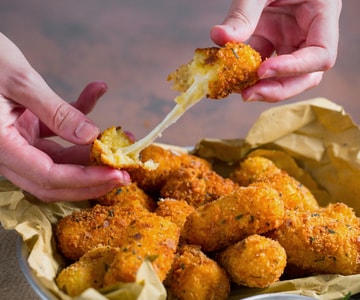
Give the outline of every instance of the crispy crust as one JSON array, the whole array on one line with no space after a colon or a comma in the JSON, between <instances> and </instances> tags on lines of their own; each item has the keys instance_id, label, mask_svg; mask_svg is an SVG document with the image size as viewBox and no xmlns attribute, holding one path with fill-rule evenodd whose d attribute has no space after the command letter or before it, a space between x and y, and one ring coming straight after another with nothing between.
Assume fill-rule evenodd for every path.
<instances>
[{"instance_id":1,"label":"crispy crust","mask_svg":"<svg viewBox=\"0 0 360 300\"><path fill-rule=\"evenodd\" d=\"M206 96L213 99L219 99L227 97L230 93L239 93L246 88L256 83L258 79L257 70L262 60L260 54L248 45L242 43L230 42L223 47L199 48L195 50L195 54L192 61L185 65L180 66L177 70L168 76L168 80L175 82L173 88L178 91L184 92L189 88L194 80L194 71L205 74L211 69L215 71L213 77L209 78L208 88L209 92ZM194 62L194 68L190 65Z\"/></svg>"},{"instance_id":2,"label":"crispy crust","mask_svg":"<svg viewBox=\"0 0 360 300\"><path fill-rule=\"evenodd\" d=\"M230 281L224 269L215 261L206 256L198 247L191 245L186 245L179 247L170 272L166 280L165 284L172 296L180 300L217 300L228 299L230 292Z\"/></svg>"},{"instance_id":3,"label":"crispy crust","mask_svg":"<svg viewBox=\"0 0 360 300\"><path fill-rule=\"evenodd\" d=\"M274 229L278 227L282 224L285 212L284 204L280 197L279 193L268 184L264 183L256 183L247 187L240 187L232 193L200 207L187 218L182 233L186 241L190 244L200 245L203 251L215 251L220 250L253 234L261 234Z\"/></svg>"},{"instance_id":4,"label":"crispy crust","mask_svg":"<svg viewBox=\"0 0 360 300\"><path fill-rule=\"evenodd\" d=\"M263 236L254 234L239 242L231 245L228 247L217 256L217 260L225 269L229 275L232 281L239 285L251 287L264 288L279 280L284 271L286 264L286 254L285 249L281 246L279 242Z\"/></svg>"}]
</instances>

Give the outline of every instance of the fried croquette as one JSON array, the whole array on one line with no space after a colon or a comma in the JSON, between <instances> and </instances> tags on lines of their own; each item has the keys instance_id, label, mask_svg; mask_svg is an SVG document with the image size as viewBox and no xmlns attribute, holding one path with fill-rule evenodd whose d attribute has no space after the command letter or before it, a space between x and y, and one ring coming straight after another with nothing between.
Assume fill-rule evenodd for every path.
<instances>
[{"instance_id":1,"label":"fried croquette","mask_svg":"<svg viewBox=\"0 0 360 300\"><path fill-rule=\"evenodd\" d=\"M207 171L212 169L212 166L210 162L203 158L193 155L189 153L183 153L180 158L181 162L181 167L184 168L196 168L201 171Z\"/></svg>"},{"instance_id":2,"label":"fried croquette","mask_svg":"<svg viewBox=\"0 0 360 300\"><path fill-rule=\"evenodd\" d=\"M182 235L186 241L190 244L200 245L203 251L213 251L220 250L229 245L239 241L252 234L261 234L276 228L283 222L285 211L283 202L278 192L268 184L259 182L246 187L240 187L230 194L222 197L201 207L197 208L195 212L188 216L182 231Z\"/></svg>"},{"instance_id":3,"label":"fried croquette","mask_svg":"<svg viewBox=\"0 0 360 300\"><path fill-rule=\"evenodd\" d=\"M230 293L230 284L229 279L225 271L219 266L217 262L206 256L198 247L190 245L186 245L179 247L170 272L166 279L165 284L171 296L180 300L216 300L227 299Z\"/></svg>"},{"instance_id":4,"label":"fried croquette","mask_svg":"<svg viewBox=\"0 0 360 300\"><path fill-rule=\"evenodd\" d=\"M287 174L285 171L271 175L262 181L268 183L280 193L282 198L284 202L285 208L288 210L313 211L319 208L318 202L316 200L314 196L308 188L294 178Z\"/></svg>"},{"instance_id":5,"label":"fried croquette","mask_svg":"<svg viewBox=\"0 0 360 300\"><path fill-rule=\"evenodd\" d=\"M183 161L181 154L161 147L157 145L152 144L147 147L141 151L140 156L140 160L144 162L150 160L157 164L157 168L152 170L141 168L130 170L129 173L132 181L136 182L138 186L146 192L151 194L155 193L160 190L165 183L169 175L175 170L179 169Z\"/></svg>"},{"instance_id":6,"label":"fried croquette","mask_svg":"<svg viewBox=\"0 0 360 300\"><path fill-rule=\"evenodd\" d=\"M156 214L163 217L167 218L174 223L180 228L182 228L188 216L195 211L195 208L189 205L186 201L182 200L179 200L167 198L165 199L161 199L158 201L158 205L155 211Z\"/></svg>"},{"instance_id":7,"label":"fried croquette","mask_svg":"<svg viewBox=\"0 0 360 300\"><path fill-rule=\"evenodd\" d=\"M126 233L126 238L105 275L104 280L104 287L109 286L118 282L134 282L139 268L143 261L147 258L151 258L154 269L161 281L163 281L171 267L174 258L178 243L180 234L180 230L177 225L170 221L153 213L149 212L134 220L128 226Z\"/></svg>"},{"instance_id":8,"label":"fried croquette","mask_svg":"<svg viewBox=\"0 0 360 300\"><path fill-rule=\"evenodd\" d=\"M90 153L90 160L93 164L100 165L106 165L114 168L128 170L136 169L140 167L151 170L156 168L157 166L152 160L144 161L140 160L138 152L134 153L123 153L121 149L130 145L134 144L134 140L133 142L128 135L124 132L120 126L116 127L114 126L105 130L101 133L97 139L95 139L92 145Z\"/></svg>"},{"instance_id":9,"label":"fried croquette","mask_svg":"<svg viewBox=\"0 0 360 300\"><path fill-rule=\"evenodd\" d=\"M355 213L353 208L350 207L344 203L338 202L340 203L331 203L321 209L322 214L329 217L345 223L352 226L360 226L360 220Z\"/></svg>"},{"instance_id":10,"label":"fried croquette","mask_svg":"<svg viewBox=\"0 0 360 300\"><path fill-rule=\"evenodd\" d=\"M259 156L250 156L241 161L237 167L233 170L229 177L236 182L241 186L247 186L255 182L261 181L270 175L275 174L282 171L269 159Z\"/></svg>"},{"instance_id":11,"label":"fried croquette","mask_svg":"<svg viewBox=\"0 0 360 300\"><path fill-rule=\"evenodd\" d=\"M78 296L84 291L89 288L100 289L103 285L103 278L109 266L113 261L120 248L116 248L107 246L100 246L92 249L87 252L78 260L61 271L56 278L56 283L61 290L72 297Z\"/></svg>"},{"instance_id":12,"label":"fried croquette","mask_svg":"<svg viewBox=\"0 0 360 300\"><path fill-rule=\"evenodd\" d=\"M272 185L280 193L285 205L285 209L292 209L304 211L312 211L319 208L319 205L314 196L308 188L286 172L280 169L270 160L266 158L257 156L247 158L239 164L239 166L230 174L230 178L239 184L246 186L254 182L266 182Z\"/></svg>"},{"instance_id":13,"label":"fried croquette","mask_svg":"<svg viewBox=\"0 0 360 300\"><path fill-rule=\"evenodd\" d=\"M156 201L137 186L136 182L132 182L132 183L126 186L120 187L114 189L108 193L96 199L99 204L109 206L116 205L120 205L125 206L138 204L139 205L150 211L154 211L156 207Z\"/></svg>"},{"instance_id":14,"label":"fried croquette","mask_svg":"<svg viewBox=\"0 0 360 300\"><path fill-rule=\"evenodd\" d=\"M239 285L250 287L264 288L279 280L284 271L286 264L286 252L279 242L263 236L255 234L247 237L240 241L227 247L227 248L218 254L216 259L220 264L226 270L230 277L231 281Z\"/></svg>"},{"instance_id":15,"label":"fried croquette","mask_svg":"<svg viewBox=\"0 0 360 300\"><path fill-rule=\"evenodd\" d=\"M175 82L173 88L178 91L184 92L190 88L196 80L196 76L206 76L206 97L214 99L226 98L231 93L239 93L244 89L256 83L258 79L257 70L262 60L260 54L248 45L234 42L229 42L223 47L200 48L196 49L193 59L187 64L181 66L174 72L168 76L168 80Z\"/></svg>"},{"instance_id":16,"label":"fried croquette","mask_svg":"<svg viewBox=\"0 0 360 300\"><path fill-rule=\"evenodd\" d=\"M192 168L182 168L170 175L160 192L161 197L178 199L187 201L190 205L196 208L215 200L222 196L229 194L239 186L231 180L222 177L214 171L210 170L206 170L204 171L198 168Z\"/></svg>"},{"instance_id":17,"label":"fried croquette","mask_svg":"<svg viewBox=\"0 0 360 300\"><path fill-rule=\"evenodd\" d=\"M93 207L76 212L61 219L55 226L54 230L58 248L61 253L67 258L73 260L77 260L88 251L93 248L100 245L117 247L123 244L126 230L128 226L133 219L140 218L145 210L145 209L139 206L128 207L118 206L102 206L97 204Z\"/></svg>"},{"instance_id":18,"label":"fried croquette","mask_svg":"<svg viewBox=\"0 0 360 300\"><path fill-rule=\"evenodd\" d=\"M287 211L283 224L272 233L270 237L279 241L286 251L289 264L295 266L299 269L308 273L323 274L325 273L346 275L355 274L360 272L360 230L358 225L352 221L347 223L348 216L343 219L336 217L329 216L329 212L321 208L318 211L310 213L297 211Z\"/></svg>"}]
</instances>

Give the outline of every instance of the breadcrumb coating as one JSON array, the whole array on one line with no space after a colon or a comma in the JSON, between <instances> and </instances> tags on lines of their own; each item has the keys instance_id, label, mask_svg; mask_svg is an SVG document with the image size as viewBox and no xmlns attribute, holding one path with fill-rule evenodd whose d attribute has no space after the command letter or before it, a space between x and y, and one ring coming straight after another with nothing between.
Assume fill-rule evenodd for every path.
<instances>
[{"instance_id":1,"label":"breadcrumb coating","mask_svg":"<svg viewBox=\"0 0 360 300\"><path fill-rule=\"evenodd\" d=\"M181 300L227 300L230 293L230 284L229 279L225 271L220 267L218 263L205 255L198 247L190 245L184 245L178 249L172 268L165 282L165 285L168 289L170 295L175 298Z\"/></svg>"},{"instance_id":2,"label":"breadcrumb coating","mask_svg":"<svg viewBox=\"0 0 360 300\"><path fill-rule=\"evenodd\" d=\"M239 285L250 287L264 288L279 280L284 271L286 264L286 253L284 248L276 241L260 235L255 234L246 238L241 241L231 245L217 255L217 260L225 269L233 282Z\"/></svg>"},{"instance_id":3,"label":"breadcrumb coating","mask_svg":"<svg viewBox=\"0 0 360 300\"><path fill-rule=\"evenodd\" d=\"M203 170L193 167L189 167L187 168L182 168L170 175L160 192L161 197L178 199L187 201L190 205L196 208L213 201L220 197L231 193L239 186L231 180L223 177L211 170Z\"/></svg>"},{"instance_id":4,"label":"breadcrumb coating","mask_svg":"<svg viewBox=\"0 0 360 300\"><path fill-rule=\"evenodd\" d=\"M282 172L271 160L264 157L258 156L250 156L241 161L235 169L231 172L230 177L233 181L237 182L241 186L247 186L255 182L261 181L271 175L277 173Z\"/></svg>"},{"instance_id":5,"label":"breadcrumb coating","mask_svg":"<svg viewBox=\"0 0 360 300\"><path fill-rule=\"evenodd\" d=\"M258 79L257 70L262 60L260 54L248 45L242 43L232 42L227 42L224 47L199 48L195 50L194 58L187 64L181 66L174 72L168 76L168 80L173 81L173 88L178 91L184 92L193 84L195 76L199 74L207 74L211 72L211 74L208 78L208 89L205 97L216 99L226 98L230 93L239 93L246 88L256 83Z\"/></svg>"},{"instance_id":6,"label":"breadcrumb coating","mask_svg":"<svg viewBox=\"0 0 360 300\"><path fill-rule=\"evenodd\" d=\"M195 212L188 216L183 228L182 235L189 244L200 245L203 251L215 251L220 250L253 234L261 234L279 227L283 222L285 211L283 202L278 192L268 184L264 183L255 183L247 187L240 187L230 194L222 197L201 207L197 208Z\"/></svg>"},{"instance_id":7,"label":"breadcrumb coating","mask_svg":"<svg viewBox=\"0 0 360 300\"><path fill-rule=\"evenodd\" d=\"M251 156L240 162L230 175L230 178L241 185L247 186L248 185L255 182L264 182L268 183L280 193L286 209L290 209L304 211L312 211L318 209L319 207L318 203L314 196L308 188L286 172L277 167L270 159L259 156Z\"/></svg>"},{"instance_id":8,"label":"breadcrumb coating","mask_svg":"<svg viewBox=\"0 0 360 300\"><path fill-rule=\"evenodd\" d=\"M120 282L134 282L136 278L136 274L141 264L146 258L150 258L155 271L162 282L164 280L171 267L175 254L179 240L180 235L180 231L177 225L168 220L153 213L148 212L130 223L126 231L126 238L105 275L104 280L104 286L110 286L115 283Z\"/></svg>"},{"instance_id":9,"label":"breadcrumb coating","mask_svg":"<svg viewBox=\"0 0 360 300\"><path fill-rule=\"evenodd\" d=\"M146 210L139 206L128 207L120 206L106 206L96 205L93 207L76 212L59 220L54 229L57 245L60 252L66 257L72 260L77 260L88 251L97 246L112 246L117 247L123 244L125 236L126 230L132 220L141 216Z\"/></svg>"},{"instance_id":10,"label":"breadcrumb coating","mask_svg":"<svg viewBox=\"0 0 360 300\"><path fill-rule=\"evenodd\" d=\"M322 208L317 211L312 213L296 211L287 211L284 222L281 226L274 231L270 236L278 241L285 248L288 258L288 263L307 273L324 274L337 274L346 275L355 274L360 272L360 229L357 222L352 218L349 218L348 211L345 210L346 217L339 217L340 211L330 213L331 208Z\"/></svg>"},{"instance_id":11,"label":"breadcrumb coating","mask_svg":"<svg viewBox=\"0 0 360 300\"><path fill-rule=\"evenodd\" d=\"M182 155L178 153L154 144L147 147L141 151L140 156L141 162L152 161L157 165L157 168L151 170L144 168L140 168L129 170L130 178L131 176L132 181L136 182L138 186L146 192L152 194L158 192L165 183L169 175L173 172L181 167L182 163Z\"/></svg>"},{"instance_id":12,"label":"breadcrumb coating","mask_svg":"<svg viewBox=\"0 0 360 300\"><path fill-rule=\"evenodd\" d=\"M148 161L144 163L140 160L138 154L132 154L124 155L121 150L124 147L132 145L134 143L129 137L122 129L120 126L116 127L112 126L101 133L97 139L95 139L92 145L90 153L90 158L91 162L97 165L106 165L114 168L127 170L136 169L140 167L152 169L156 169L156 165L152 161Z\"/></svg>"},{"instance_id":13,"label":"breadcrumb coating","mask_svg":"<svg viewBox=\"0 0 360 300\"><path fill-rule=\"evenodd\" d=\"M104 195L96 199L99 204L107 206L116 205L124 206L135 205L139 205L150 211L154 211L156 207L156 201L142 190L138 186L136 182L134 182L126 186L116 188Z\"/></svg>"},{"instance_id":14,"label":"breadcrumb coating","mask_svg":"<svg viewBox=\"0 0 360 300\"><path fill-rule=\"evenodd\" d=\"M158 206L155 211L156 214L160 216L164 217L168 219L172 222L176 224L179 228L182 228L188 216L195 211L195 208L189 205L186 201L182 200L179 200L167 198L165 199L160 199L158 202Z\"/></svg>"},{"instance_id":15,"label":"breadcrumb coating","mask_svg":"<svg viewBox=\"0 0 360 300\"><path fill-rule=\"evenodd\" d=\"M78 296L84 291L89 288L99 289L103 287L103 280L109 266L113 261L120 248L116 248L107 246L100 246L92 249L87 252L78 260L61 271L56 278L56 282L59 288L67 294L72 297Z\"/></svg>"}]
</instances>

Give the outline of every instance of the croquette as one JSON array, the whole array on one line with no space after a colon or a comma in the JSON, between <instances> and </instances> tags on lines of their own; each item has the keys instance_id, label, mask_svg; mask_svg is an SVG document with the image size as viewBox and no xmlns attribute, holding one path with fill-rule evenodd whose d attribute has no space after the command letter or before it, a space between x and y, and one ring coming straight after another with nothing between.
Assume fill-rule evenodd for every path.
<instances>
[{"instance_id":1,"label":"croquette","mask_svg":"<svg viewBox=\"0 0 360 300\"><path fill-rule=\"evenodd\" d=\"M77 260L88 251L97 246L112 246L117 247L123 244L126 230L132 220L140 217L146 210L140 206L126 207L114 205L115 206L103 206L98 204L90 208L75 212L59 220L54 229L57 245L60 252L67 258L73 260Z\"/></svg>"},{"instance_id":2,"label":"croquette","mask_svg":"<svg viewBox=\"0 0 360 300\"><path fill-rule=\"evenodd\" d=\"M224 178L212 170L206 170L204 171L198 168L192 167L182 168L170 175L160 192L161 197L178 199L187 201L190 205L196 208L213 201L222 196L229 194L235 190L238 186L235 182L227 178Z\"/></svg>"},{"instance_id":3,"label":"croquette","mask_svg":"<svg viewBox=\"0 0 360 300\"><path fill-rule=\"evenodd\" d=\"M260 288L264 288L279 280L284 271L286 264L286 252L279 242L260 235L253 234L238 242L229 246L224 250L218 254L216 259L229 275L232 281L238 285L243 286Z\"/></svg>"},{"instance_id":4,"label":"croquette","mask_svg":"<svg viewBox=\"0 0 360 300\"><path fill-rule=\"evenodd\" d=\"M250 156L245 159L234 169L230 175L230 178L241 186L246 186L255 182L266 182L270 184L280 193L285 205L285 209L293 209L303 211L312 211L319 208L318 203L311 191L307 187L291 176L285 171L277 167L270 159L259 156Z\"/></svg>"},{"instance_id":5,"label":"croquette","mask_svg":"<svg viewBox=\"0 0 360 300\"><path fill-rule=\"evenodd\" d=\"M355 274L360 272L360 230L358 224L347 216L343 218L338 217L339 211L331 215L328 208L320 208L318 211L310 213L298 211L287 211L283 224L276 229L271 233L270 237L277 240L285 248L287 255L288 263L297 268L310 274L337 274L346 275Z\"/></svg>"},{"instance_id":6,"label":"croquette","mask_svg":"<svg viewBox=\"0 0 360 300\"><path fill-rule=\"evenodd\" d=\"M147 258L151 260L155 271L162 282L171 268L179 240L180 234L180 230L178 226L165 218L158 216L154 213L148 212L131 222L126 229L126 237L112 263L109 267L104 277L104 286L110 286L115 283L120 282L134 282L136 278L136 274L143 261Z\"/></svg>"},{"instance_id":7,"label":"croquette","mask_svg":"<svg viewBox=\"0 0 360 300\"><path fill-rule=\"evenodd\" d=\"M180 247L179 247L170 272L166 279L165 283L170 295L176 299L183 300L227 300L230 293L230 281L224 269L215 261L206 256L197 246L189 245L185 245Z\"/></svg>"},{"instance_id":8,"label":"croquette","mask_svg":"<svg viewBox=\"0 0 360 300\"><path fill-rule=\"evenodd\" d=\"M137 204L141 206L150 211L154 211L156 207L156 201L150 195L146 194L143 190L139 188L135 181L130 184L126 186L116 188L102 196L96 199L99 204L108 206L117 205L124 206L135 205Z\"/></svg>"},{"instance_id":9,"label":"croquette","mask_svg":"<svg viewBox=\"0 0 360 300\"><path fill-rule=\"evenodd\" d=\"M285 212L284 204L278 192L268 184L260 182L246 187L240 187L233 192L198 208L192 214L188 216L182 231L182 235L188 244L200 245L203 251L215 251L220 250L253 234L261 234L279 227L282 223L284 218Z\"/></svg>"}]
</instances>

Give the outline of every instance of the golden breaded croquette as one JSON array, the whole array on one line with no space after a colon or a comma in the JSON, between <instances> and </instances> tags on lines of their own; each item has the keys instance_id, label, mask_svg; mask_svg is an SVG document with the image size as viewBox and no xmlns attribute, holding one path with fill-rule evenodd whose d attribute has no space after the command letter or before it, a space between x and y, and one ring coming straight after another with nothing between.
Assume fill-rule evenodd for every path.
<instances>
[{"instance_id":1,"label":"golden breaded croquette","mask_svg":"<svg viewBox=\"0 0 360 300\"><path fill-rule=\"evenodd\" d=\"M184 168L196 168L203 171L210 170L212 169L212 166L210 162L203 158L193 155L189 153L183 153L180 158L181 162L181 167Z\"/></svg>"},{"instance_id":2,"label":"golden breaded croquette","mask_svg":"<svg viewBox=\"0 0 360 300\"><path fill-rule=\"evenodd\" d=\"M116 248L107 246L100 246L92 249L87 252L78 260L61 271L56 278L56 283L60 289L71 297L75 297L79 295L84 291L89 288L99 289L102 288L104 276L109 266L114 259L120 248Z\"/></svg>"},{"instance_id":3,"label":"golden breaded croquette","mask_svg":"<svg viewBox=\"0 0 360 300\"><path fill-rule=\"evenodd\" d=\"M181 167L182 161L181 154L161 147L157 145L152 144L141 151L140 156L141 161L148 161L150 160L157 164L157 168L153 170L150 170L142 168L131 170L129 172L131 179L138 184L138 186L142 189L147 193L153 194L158 192L165 183L168 177L173 171Z\"/></svg>"},{"instance_id":4,"label":"golden breaded croquette","mask_svg":"<svg viewBox=\"0 0 360 300\"><path fill-rule=\"evenodd\" d=\"M132 145L134 143L129 137L122 129L120 126L116 127L112 126L101 133L97 139L95 139L92 145L90 153L90 160L93 164L100 165L106 165L114 168L128 170L136 169L140 167L151 170L156 168L158 166L152 161L140 161L138 153L134 153L124 154L121 149L124 147Z\"/></svg>"},{"instance_id":5,"label":"golden breaded croquette","mask_svg":"<svg viewBox=\"0 0 360 300\"><path fill-rule=\"evenodd\" d=\"M178 250L171 270L165 282L165 286L166 286L170 295L179 300L217 300L228 299L230 292L230 284L229 279L225 271L219 266L217 262L206 256L198 247L190 245L182 245Z\"/></svg>"},{"instance_id":6,"label":"golden breaded croquette","mask_svg":"<svg viewBox=\"0 0 360 300\"><path fill-rule=\"evenodd\" d=\"M260 54L249 46L242 43L230 42L223 47L200 48L196 49L193 59L187 64L181 66L174 72L168 76L168 80L173 81L175 90L182 92L187 91L199 75L207 76L207 90L206 97L216 99L227 97L231 93L239 93L244 89L254 84L258 79L257 70L261 62L261 58Z\"/></svg>"},{"instance_id":7,"label":"golden breaded croquette","mask_svg":"<svg viewBox=\"0 0 360 300\"><path fill-rule=\"evenodd\" d=\"M220 264L226 270L230 277L231 281L239 285L250 287L264 288L279 280L284 271L286 264L286 253L284 248L276 241L260 235L254 234L236 243L229 246L218 254L216 259Z\"/></svg>"},{"instance_id":8,"label":"golden breaded croquette","mask_svg":"<svg viewBox=\"0 0 360 300\"><path fill-rule=\"evenodd\" d=\"M313 211L319 208L318 202L316 200L314 196L308 188L284 171L270 175L262 181L268 183L280 193L283 201L284 201L285 209L290 210L309 211Z\"/></svg>"},{"instance_id":9,"label":"golden breaded croquette","mask_svg":"<svg viewBox=\"0 0 360 300\"><path fill-rule=\"evenodd\" d=\"M340 203L330 203L325 207L321 208L321 211L324 215L339 221L344 222L349 225L354 226L360 226L360 220L355 213L354 209L350 207L344 203L338 202Z\"/></svg>"},{"instance_id":10,"label":"golden breaded croquette","mask_svg":"<svg viewBox=\"0 0 360 300\"><path fill-rule=\"evenodd\" d=\"M113 189L113 190L102 196L96 199L99 204L108 206L117 205L133 205L138 204L146 209L150 211L154 211L156 207L156 201L142 190L138 187L137 183L133 182L129 184L129 185Z\"/></svg>"},{"instance_id":11,"label":"golden breaded croquette","mask_svg":"<svg viewBox=\"0 0 360 300\"><path fill-rule=\"evenodd\" d=\"M54 229L55 234L59 251L67 258L73 260L77 260L88 251L93 248L100 245L112 246L116 247L123 244L126 230L129 224L133 219L141 217L142 213L147 210L139 206L128 207L118 206L106 206L96 205L93 207L75 212L59 220Z\"/></svg>"},{"instance_id":12,"label":"golden breaded croquette","mask_svg":"<svg viewBox=\"0 0 360 300\"><path fill-rule=\"evenodd\" d=\"M158 201L158 205L155 211L156 214L160 216L168 219L174 223L180 228L182 228L188 216L195 211L194 207L189 205L186 201L182 200L179 200L167 198L165 199L161 199Z\"/></svg>"},{"instance_id":13,"label":"golden breaded croquette","mask_svg":"<svg viewBox=\"0 0 360 300\"><path fill-rule=\"evenodd\" d=\"M229 245L239 241L252 234L261 234L274 229L281 225L283 221L285 212L284 205L278 192L268 184L260 182L246 187L240 187L232 193L198 208L195 212L188 216L182 231L182 235L186 241L190 244L200 245L203 251L213 251L220 250Z\"/></svg>"},{"instance_id":14,"label":"golden breaded croquette","mask_svg":"<svg viewBox=\"0 0 360 300\"><path fill-rule=\"evenodd\" d=\"M126 231L126 238L115 258L105 275L104 280L104 287L109 286L118 282L134 282L136 278L136 274L143 261L147 258L151 258L154 269L161 281L164 280L172 265L179 239L180 234L180 230L177 225L170 221L153 213L148 212L131 222Z\"/></svg>"},{"instance_id":15,"label":"golden breaded croquette","mask_svg":"<svg viewBox=\"0 0 360 300\"><path fill-rule=\"evenodd\" d=\"M172 198L180 200L184 200L192 206L196 208L215 200L234 191L239 186L228 178L224 178L212 170L206 170L204 171L200 169L192 167L187 168L182 168L170 175L160 192L161 197L168 198Z\"/></svg>"},{"instance_id":16,"label":"golden breaded croquette","mask_svg":"<svg viewBox=\"0 0 360 300\"><path fill-rule=\"evenodd\" d=\"M264 157L258 156L250 156L241 161L237 167L233 170L229 176L232 180L236 182L241 186L247 186L255 182L261 181L265 178L272 174L282 172L270 159Z\"/></svg>"},{"instance_id":17,"label":"golden breaded croquette","mask_svg":"<svg viewBox=\"0 0 360 300\"><path fill-rule=\"evenodd\" d=\"M287 211L285 219L282 225L271 233L270 237L277 240L285 248L287 255L288 263L307 273L324 274L335 274L346 275L355 274L360 272L360 228L355 224L345 222L341 219L328 216L328 212L323 213L323 208L311 213L296 211Z\"/></svg>"},{"instance_id":18,"label":"golden breaded croquette","mask_svg":"<svg viewBox=\"0 0 360 300\"><path fill-rule=\"evenodd\" d=\"M287 173L287 172L280 169L268 158L257 156L248 157L240 163L238 167L234 169L230 176L230 178L239 184L246 186L249 184L256 182L266 182L272 185L280 193L285 205L285 209L293 209L305 211L310 211L320 208L314 196L309 189Z\"/></svg>"}]
</instances>

